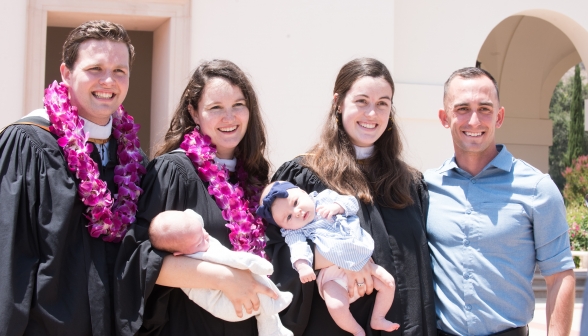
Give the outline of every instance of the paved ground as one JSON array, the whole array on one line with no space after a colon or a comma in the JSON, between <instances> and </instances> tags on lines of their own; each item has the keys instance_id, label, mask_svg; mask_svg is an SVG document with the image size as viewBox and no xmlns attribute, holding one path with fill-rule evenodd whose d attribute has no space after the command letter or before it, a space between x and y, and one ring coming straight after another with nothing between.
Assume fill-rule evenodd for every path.
<instances>
[{"instance_id":1,"label":"paved ground","mask_svg":"<svg viewBox=\"0 0 588 336\"><path fill-rule=\"evenodd\" d=\"M546 327L545 302L538 302L536 305L534 317L533 321L529 324L530 330L529 336L546 336ZM580 321L582 310L583 305L579 299L575 305L571 332L569 336L580 336Z\"/></svg>"}]
</instances>

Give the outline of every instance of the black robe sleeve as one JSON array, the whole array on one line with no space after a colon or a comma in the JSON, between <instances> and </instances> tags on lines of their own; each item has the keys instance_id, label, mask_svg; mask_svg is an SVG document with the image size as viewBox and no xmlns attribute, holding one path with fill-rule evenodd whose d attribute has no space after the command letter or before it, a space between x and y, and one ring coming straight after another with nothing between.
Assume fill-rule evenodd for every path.
<instances>
[{"instance_id":1,"label":"black robe sleeve","mask_svg":"<svg viewBox=\"0 0 588 336\"><path fill-rule=\"evenodd\" d=\"M257 335L257 328L255 318L233 323L220 320L206 312L190 300L181 289L155 285L163 260L167 253L152 248L148 235L149 225L153 217L165 210L179 210L192 209L202 216L208 233L217 239L225 246L231 248L225 221L220 210L213 199L208 193L206 185L201 181L187 156L182 152L174 152L157 158L150 163L142 182L143 193L139 199L137 219L123 240L115 269L117 277L115 291L119 327L121 335Z\"/></svg>"},{"instance_id":2,"label":"black robe sleeve","mask_svg":"<svg viewBox=\"0 0 588 336\"><path fill-rule=\"evenodd\" d=\"M27 327L35 290L36 274L40 261L38 222L45 219L42 213L38 213L37 210L41 202L47 204L48 189L47 172L44 166L42 155L37 148L32 147L31 140L24 132L14 126L9 128L3 133L0 143L0 174L2 178L0 185L0 247L0 267L2 271L0 278L0 322L3 334L12 335L20 335L24 333ZM42 191L35 194L35 190Z\"/></svg>"},{"instance_id":3,"label":"black robe sleeve","mask_svg":"<svg viewBox=\"0 0 588 336\"><path fill-rule=\"evenodd\" d=\"M90 236L87 229L88 220L83 216L86 207L79 198L77 191L78 180L68 169L62 151L53 135L40 127L29 125L14 125L8 127L0 136L0 268L0 335L106 335L115 333L112 294L113 267L119 247L118 243L108 243ZM115 150L110 163L105 167L98 163L101 178L106 182L112 194L116 194L116 187L113 181L113 171L117 161ZM101 161L95 150L90 156L96 161ZM40 123L47 122L41 118Z\"/></svg>"},{"instance_id":4,"label":"black robe sleeve","mask_svg":"<svg viewBox=\"0 0 588 336\"><path fill-rule=\"evenodd\" d=\"M369 322L374 303L375 293L359 299L350 306L352 314L368 335L436 335L434 306L429 252L424 231L428 201L426 186L422 183L414 183L412 193L415 204L404 209L392 209L369 204L362 204L358 214L362 227L374 237L375 247L372 257L377 264L383 267L394 276L397 285L394 302L387 316L389 320L400 324L400 329L391 333L370 329ZM289 249L277 227L269 226L266 231L268 239L266 250L274 267L274 272L271 278L280 290L293 292L294 297L291 305L280 314L283 324L297 335L321 336L326 335L349 335L335 324L318 292L316 282L302 284L296 271L291 266ZM299 164L300 158L282 164L271 180L287 180L308 192L324 190L326 187L313 172Z\"/></svg>"}]
</instances>

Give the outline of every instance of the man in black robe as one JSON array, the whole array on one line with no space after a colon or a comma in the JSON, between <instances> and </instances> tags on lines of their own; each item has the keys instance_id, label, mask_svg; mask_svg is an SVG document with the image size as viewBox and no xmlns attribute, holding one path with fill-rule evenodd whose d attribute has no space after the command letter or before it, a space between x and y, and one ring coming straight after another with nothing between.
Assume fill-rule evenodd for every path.
<instances>
[{"instance_id":1,"label":"man in black robe","mask_svg":"<svg viewBox=\"0 0 588 336\"><path fill-rule=\"evenodd\" d=\"M119 244L92 237L88 230L89 220L85 217L88 207L81 200L77 190L80 181L70 169L63 151L57 142L58 137L51 132L47 111L43 109L35 111L3 130L0 136L0 316L0 335L114 335L113 270ZM119 162L116 140L111 136L113 115L126 96L129 84L130 66L135 53L130 39L122 26L104 21L89 21L74 29L68 37L63 47L63 62L60 68L64 84L69 90L69 99L84 122L83 131L89 132L93 149L90 155L97 165L100 178L105 182L113 198L119 192L114 180L115 167Z\"/></svg>"}]
</instances>

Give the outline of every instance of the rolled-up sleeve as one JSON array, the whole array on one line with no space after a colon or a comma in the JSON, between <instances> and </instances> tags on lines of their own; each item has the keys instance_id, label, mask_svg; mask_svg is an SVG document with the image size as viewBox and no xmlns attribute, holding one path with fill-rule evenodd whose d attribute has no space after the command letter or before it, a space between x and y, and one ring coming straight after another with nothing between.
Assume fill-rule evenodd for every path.
<instances>
[{"instance_id":1,"label":"rolled-up sleeve","mask_svg":"<svg viewBox=\"0 0 588 336\"><path fill-rule=\"evenodd\" d=\"M546 276L570 269L575 268L570 249L570 244L568 230L568 225L566 219L566 212L562 196L553 181L545 175L537 184L533 201L533 230L537 262L542 275Z\"/></svg>"}]
</instances>

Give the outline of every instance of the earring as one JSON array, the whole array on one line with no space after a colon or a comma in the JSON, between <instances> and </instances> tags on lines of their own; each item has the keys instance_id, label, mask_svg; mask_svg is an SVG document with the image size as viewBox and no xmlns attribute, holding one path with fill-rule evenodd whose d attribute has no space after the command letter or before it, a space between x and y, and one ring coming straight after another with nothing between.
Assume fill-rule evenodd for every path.
<instances>
[{"instance_id":1,"label":"earring","mask_svg":"<svg viewBox=\"0 0 588 336\"><path fill-rule=\"evenodd\" d=\"M197 131L201 132L200 131L200 125L198 124L196 124L195 129L196 127Z\"/></svg>"},{"instance_id":2,"label":"earring","mask_svg":"<svg viewBox=\"0 0 588 336\"><path fill-rule=\"evenodd\" d=\"M389 121L390 119L390 125L387 129L387 131L390 131L392 129L393 121L392 117L390 115Z\"/></svg>"}]
</instances>

